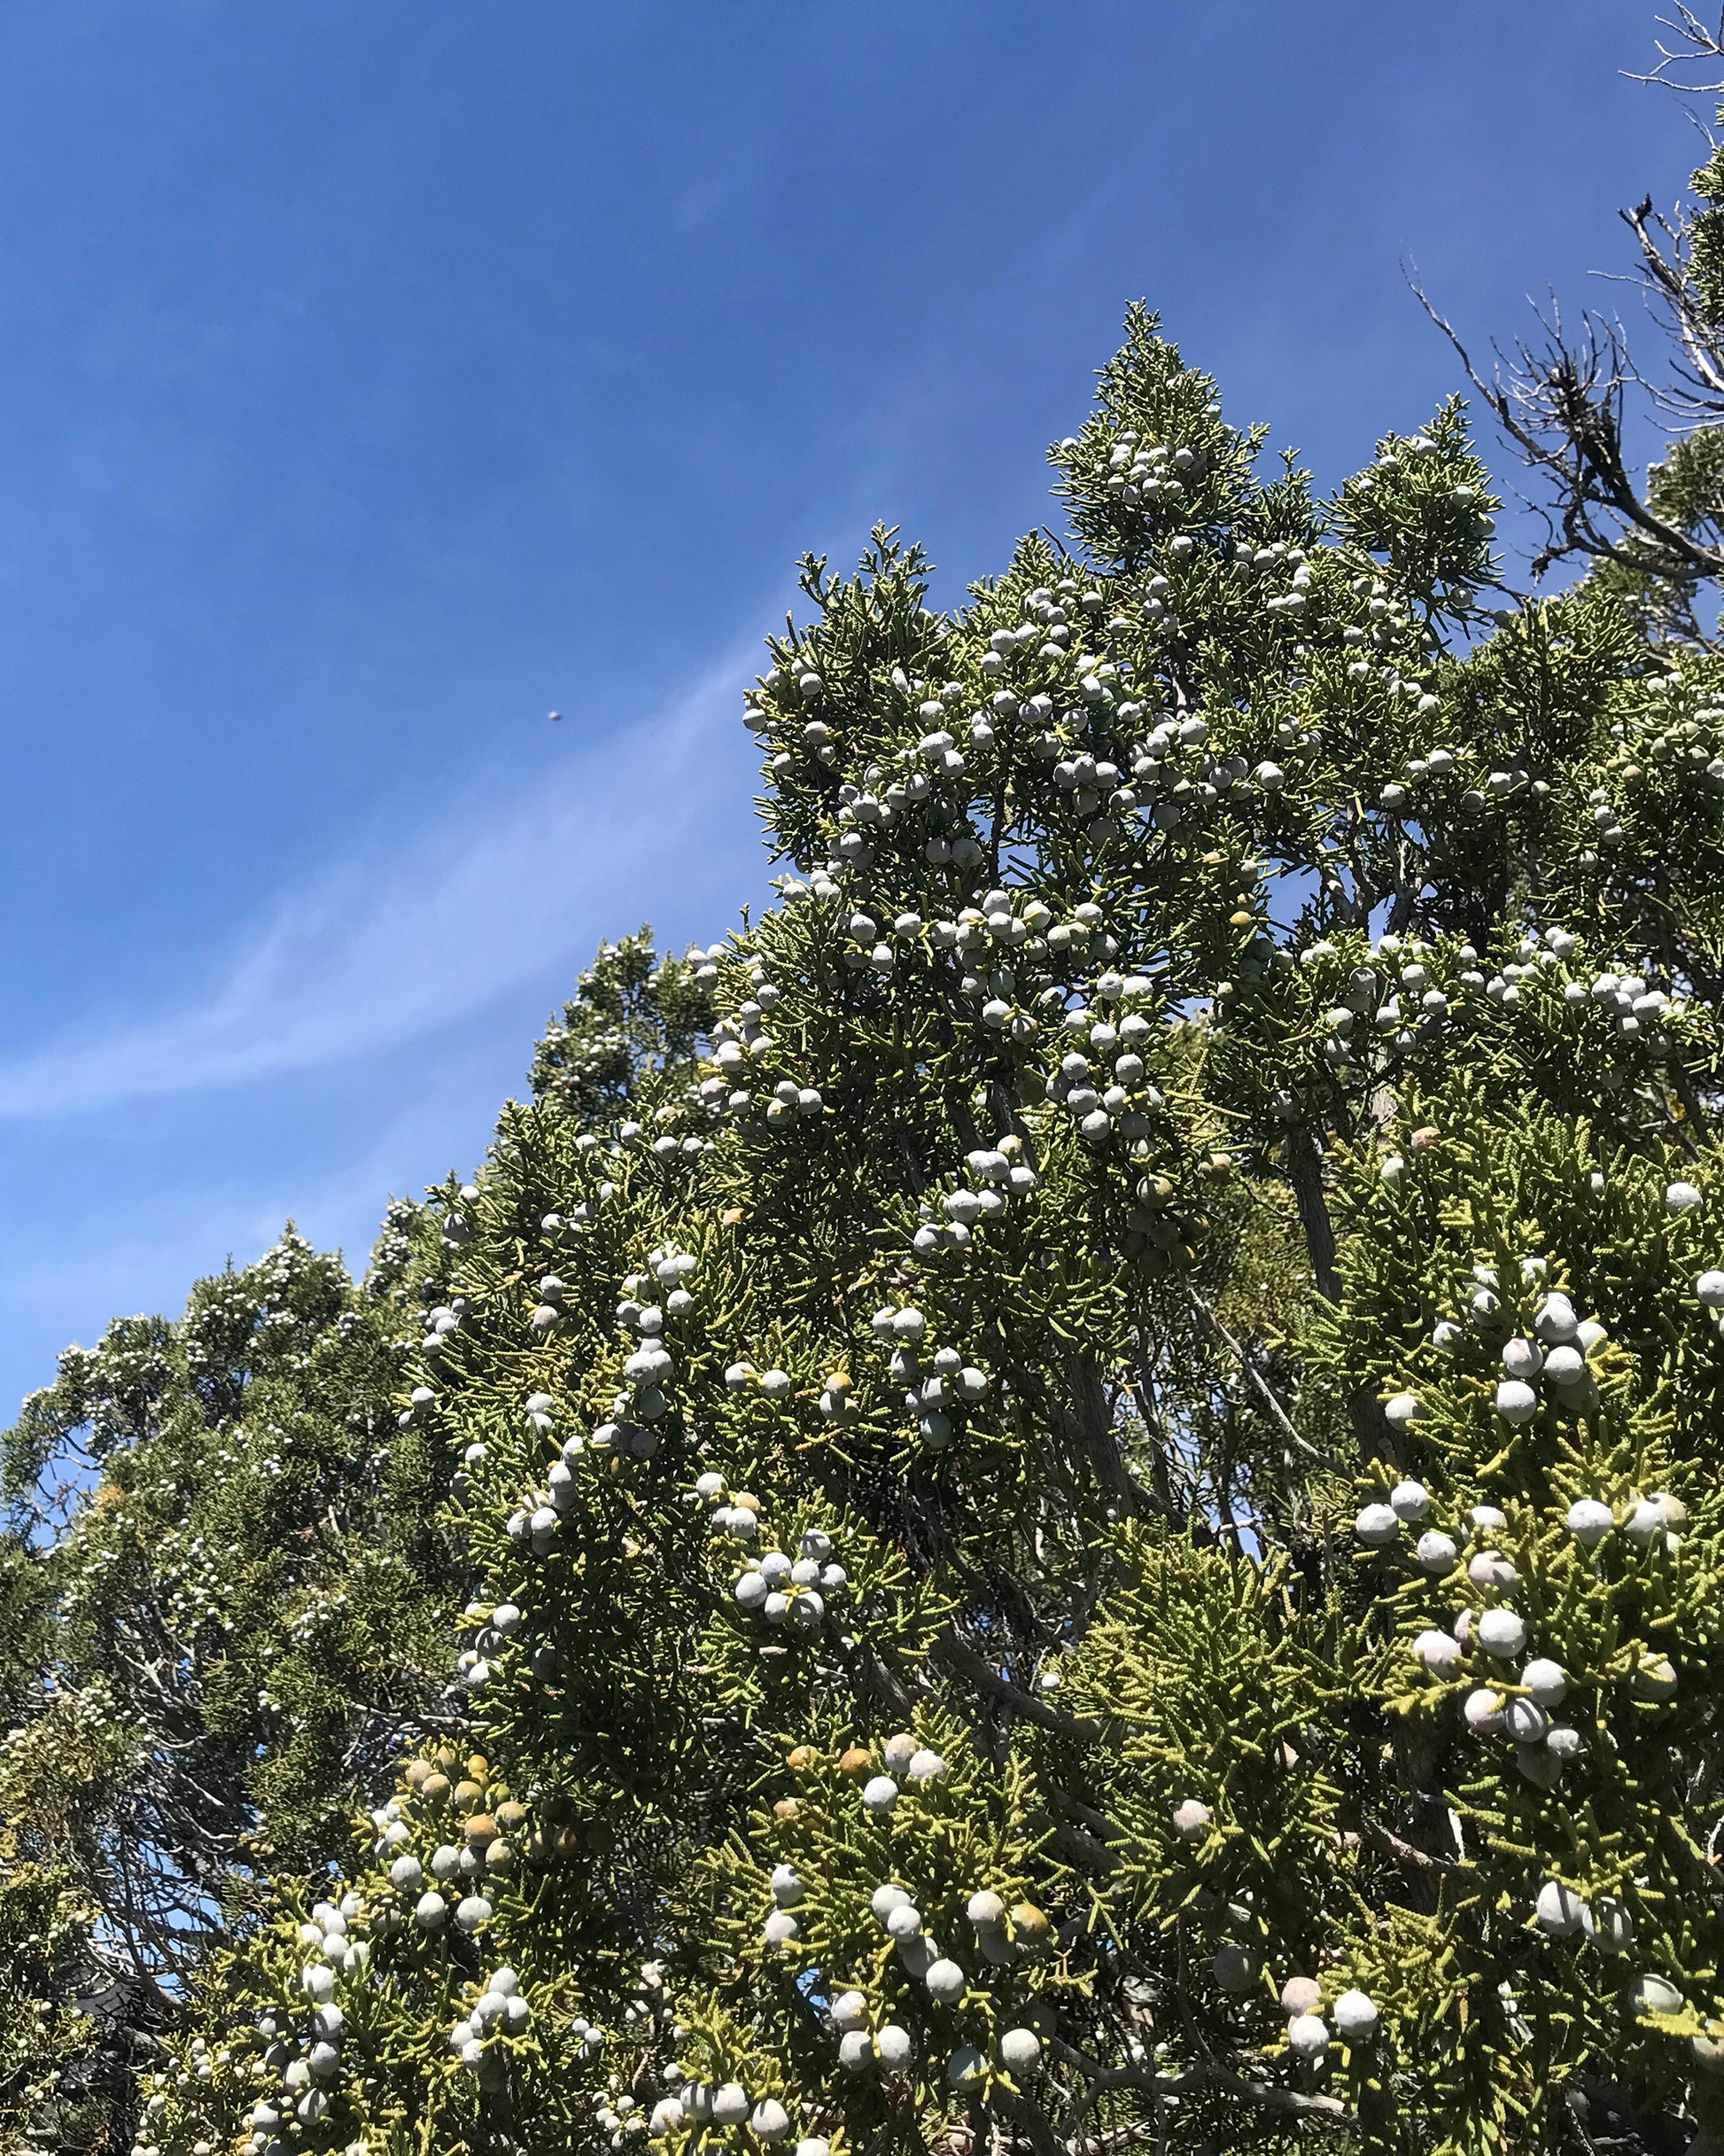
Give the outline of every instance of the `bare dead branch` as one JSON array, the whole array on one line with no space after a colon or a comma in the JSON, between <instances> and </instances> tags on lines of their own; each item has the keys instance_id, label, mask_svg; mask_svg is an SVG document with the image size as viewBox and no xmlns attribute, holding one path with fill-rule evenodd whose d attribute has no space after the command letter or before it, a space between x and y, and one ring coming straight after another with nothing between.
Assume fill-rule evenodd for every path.
<instances>
[{"instance_id":1,"label":"bare dead branch","mask_svg":"<svg viewBox=\"0 0 1724 2156\"><path fill-rule=\"evenodd\" d=\"M1724 62L1724 12L1715 30L1688 5L1678 4L1674 16L1656 18L1659 27L1669 32L1677 42L1674 47L1655 39L1655 49L1660 56L1658 66L1644 74L1624 70L1627 79L1674 90L1681 95L1705 95L1724 89L1724 82L1713 78L1694 83L1677 80L1678 71L1690 69L1707 61Z\"/></svg>"}]
</instances>

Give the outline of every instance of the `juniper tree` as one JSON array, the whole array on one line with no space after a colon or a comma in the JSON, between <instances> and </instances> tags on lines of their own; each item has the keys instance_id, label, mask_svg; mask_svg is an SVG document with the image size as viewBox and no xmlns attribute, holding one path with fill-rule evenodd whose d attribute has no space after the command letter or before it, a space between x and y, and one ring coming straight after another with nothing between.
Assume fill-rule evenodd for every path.
<instances>
[{"instance_id":1,"label":"juniper tree","mask_svg":"<svg viewBox=\"0 0 1724 2156\"><path fill-rule=\"evenodd\" d=\"M1723 1240L1716 977L1724 946L1724 666L1597 580L1495 618L1494 498L1456 403L1326 497L1226 419L1215 387L1135 310L1087 422L1051 453L1069 533L1023 541L1003 573L941 609L920 550L881 530L852 578L813 560L743 715L763 746L776 899L681 969L669 1036L545 1043L471 1184L433 1195L438 1291L461 1317L396 1371L391 1413L452 1475L445 1522L466 1613L446 1643L451 1733L414 1745L355 1822L350 1854L206 1971L196 2019L143 2089L140 2156L214 2150L830 2152L1359 2146L1394 2151L1680 2147L1712 2131L1724 2085L1718 1840Z\"/></svg>"},{"instance_id":2,"label":"juniper tree","mask_svg":"<svg viewBox=\"0 0 1724 2156\"><path fill-rule=\"evenodd\" d=\"M134 2103L133 2074L178 2018L212 1949L244 1938L279 1884L316 1875L345 1848L351 1807L392 1771L400 1744L447 1732L452 1716L439 1693L458 1545L437 1517L454 1462L422 1428L397 1428L391 1394L409 1355L433 1372L464 1320L465 1299L446 1281L462 1240L454 1180L437 1210L392 1204L361 1285L290 1230L258 1263L197 1283L182 1319L117 1319L93 1350L73 1347L0 1444L12 1519L0 1549L0 1699L12 1735L0 1752L0 2113L11 2145L116 2146ZM670 1069L711 1015L705 992L643 934L604 946L542 1043L535 1082L566 1110L625 1106L636 1074Z\"/></svg>"},{"instance_id":3,"label":"juniper tree","mask_svg":"<svg viewBox=\"0 0 1724 2156\"><path fill-rule=\"evenodd\" d=\"M691 1064L713 1016L708 991L695 978L695 968L657 952L648 929L602 946L557 1021L547 1027L538 1045L530 1078L535 1097L552 1096L563 1109L605 1125L625 1112L642 1080Z\"/></svg>"},{"instance_id":4,"label":"juniper tree","mask_svg":"<svg viewBox=\"0 0 1724 2156\"><path fill-rule=\"evenodd\" d=\"M14 2134L61 2148L111 2144L116 2113L131 2108L130 2079L214 1942L230 1942L268 1901L271 1875L296 1877L340 1847L355 1794L371 1786L401 1731L422 1737L441 1710L427 1675L452 1608L436 1507L447 1492L447 1467L416 1435L393 1432L388 1405L416 1209L393 1214L364 1293L291 1230L254 1265L198 1282L181 1319L116 1319L94 1350L68 1349L52 1386L31 1397L4 1448L13 1516L5 1577L6 1645L0 1666L12 1732L0 1748L6 1854L0 1877L0 1933L31 1937L33 1950L6 1955L8 2059L0 2053L0 2112Z\"/></svg>"}]
</instances>

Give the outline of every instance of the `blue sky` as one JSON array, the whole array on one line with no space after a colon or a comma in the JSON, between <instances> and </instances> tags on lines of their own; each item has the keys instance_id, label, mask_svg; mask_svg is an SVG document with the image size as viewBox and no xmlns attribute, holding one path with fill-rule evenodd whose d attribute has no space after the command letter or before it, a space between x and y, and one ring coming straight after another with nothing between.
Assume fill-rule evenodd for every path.
<instances>
[{"instance_id":1,"label":"blue sky","mask_svg":"<svg viewBox=\"0 0 1724 2156\"><path fill-rule=\"evenodd\" d=\"M1478 342L1519 327L1526 296L1627 263L1617 206L1678 188L1695 148L1672 104L1618 74L1648 60L1654 11L1615 0L923 0L921 6L559 0L58 0L0 16L0 1411L118 1312L176 1307L197 1273L256 1255L285 1218L361 1257L385 1197L473 1163L545 1017L597 938L650 918L669 940L718 936L765 879L739 697L806 547L847 562L880 518L927 542L952 595L1046 515L1044 446L1076 425L1128 300L1146 296L1240 421L1262 418L1331 482L1456 385L1455 365L1402 283L1406 260Z\"/></svg>"}]
</instances>

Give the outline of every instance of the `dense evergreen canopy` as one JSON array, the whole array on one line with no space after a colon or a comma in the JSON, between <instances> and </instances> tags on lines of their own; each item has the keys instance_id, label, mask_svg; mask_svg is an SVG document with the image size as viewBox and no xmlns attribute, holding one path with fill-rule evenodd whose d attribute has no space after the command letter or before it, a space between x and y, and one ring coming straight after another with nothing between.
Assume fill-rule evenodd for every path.
<instances>
[{"instance_id":1,"label":"dense evergreen canopy","mask_svg":"<svg viewBox=\"0 0 1724 2156\"><path fill-rule=\"evenodd\" d=\"M1453 402L1324 499L1136 309L1083 426L1050 453L1068 525L943 610L920 550L881 529L854 577L815 562L743 714L763 745L777 899L710 948L664 958L644 933L600 951L471 1179L395 1208L361 1284L290 1233L255 1265L198 1284L181 1321L122 1319L32 1399L11 1437L0 1790L0 2096L14 2146L350 2152L1075 2151L1680 2149L1724 2133L1724 652L1709 634L1721 414L1705 411L1614 533L1597 501L1570 534L1592 567L1562 595L1504 603L1489 479ZM1710 207L1660 255L1705 338L1724 339ZM1596 443L1584 404L1541 421ZM1537 384L1487 388L1511 418Z\"/></svg>"}]
</instances>

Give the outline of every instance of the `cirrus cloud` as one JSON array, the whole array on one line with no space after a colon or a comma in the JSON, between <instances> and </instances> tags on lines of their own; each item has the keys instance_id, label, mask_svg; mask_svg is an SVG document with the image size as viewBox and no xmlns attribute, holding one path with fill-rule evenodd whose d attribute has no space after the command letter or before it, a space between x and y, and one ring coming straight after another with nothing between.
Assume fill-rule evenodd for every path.
<instances>
[{"instance_id":1,"label":"cirrus cloud","mask_svg":"<svg viewBox=\"0 0 1724 2156\"><path fill-rule=\"evenodd\" d=\"M761 856L746 813L749 751L735 714L747 659L741 646L706 673L664 713L560 759L543 782L416 829L410 844L381 825L300 890L285 894L230 955L206 991L152 1016L105 1019L95 1013L56 1038L0 1060L0 1117L18 1121L109 1108L132 1099L233 1085L336 1062L439 1030L540 976L561 976L603 935L632 928L673 889L680 915L710 918L716 935L759 878Z\"/></svg>"}]
</instances>

